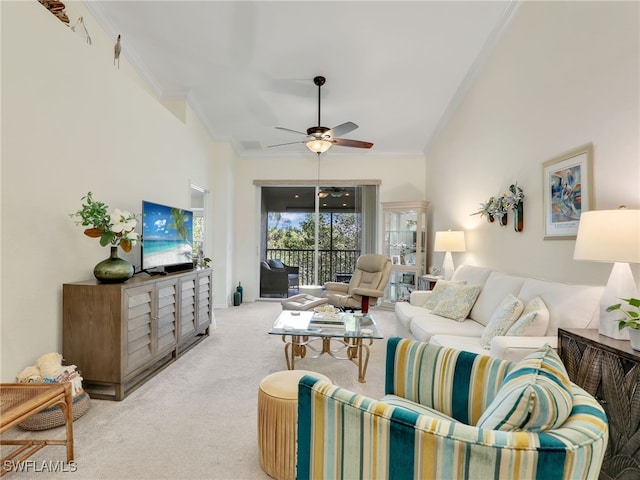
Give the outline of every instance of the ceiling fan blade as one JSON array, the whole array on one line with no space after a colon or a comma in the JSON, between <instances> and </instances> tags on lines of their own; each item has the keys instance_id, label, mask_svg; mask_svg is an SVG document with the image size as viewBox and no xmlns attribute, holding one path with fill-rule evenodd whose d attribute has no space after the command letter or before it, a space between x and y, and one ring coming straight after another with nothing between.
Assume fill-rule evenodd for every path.
<instances>
[{"instance_id":1,"label":"ceiling fan blade","mask_svg":"<svg viewBox=\"0 0 640 480\"><path fill-rule=\"evenodd\" d=\"M346 122L331 129L325 133L333 137L339 137L348 133L358 128L358 125L352 122Z\"/></svg>"},{"instance_id":2,"label":"ceiling fan blade","mask_svg":"<svg viewBox=\"0 0 640 480\"><path fill-rule=\"evenodd\" d=\"M283 146L288 145L298 144L302 144L306 143L306 140L302 141L300 141L284 143L272 145L269 145L268 148Z\"/></svg>"},{"instance_id":3,"label":"ceiling fan blade","mask_svg":"<svg viewBox=\"0 0 640 480\"><path fill-rule=\"evenodd\" d=\"M283 130L288 132L297 134L302 135L306 137L307 135L307 133L306 132L302 132L287 128L277 126L276 129Z\"/></svg>"},{"instance_id":4,"label":"ceiling fan blade","mask_svg":"<svg viewBox=\"0 0 640 480\"><path fill-rule=\"evenodd\" d=\"M365 148L371 148L373 145L373 143L369 142L348 139L336 138L332 138L330 141L334 144L340 146L346 147Z\"/></svg>"}]
</instances>

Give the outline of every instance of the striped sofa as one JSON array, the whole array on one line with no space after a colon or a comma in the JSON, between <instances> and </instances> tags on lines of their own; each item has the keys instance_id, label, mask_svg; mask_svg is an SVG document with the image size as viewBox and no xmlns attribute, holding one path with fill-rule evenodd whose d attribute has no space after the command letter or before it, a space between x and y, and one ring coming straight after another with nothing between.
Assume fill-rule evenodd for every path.
<instances>
[{"instance_id":1,"label":"striped sofa","mask_svg":"<svg viewBox=\"0 0 640 480\"><path fill-rule=\"evenodd\" d=\"M567 412L568 418L557 427L538 432L492 430L475 426L500 392L502 382L517 370L517 363L407 339L390 338L387 345L385 396L379 401L360 395L310 376L303 377L299 382L297 472L297 479L383 479L540 479L586 479L598 477L608 438L608 425L604 411L593 397L567 379L566 386L571 391ZM550 411L560 407L551 403L543 406Z\"/></svg>"}]
</instances>

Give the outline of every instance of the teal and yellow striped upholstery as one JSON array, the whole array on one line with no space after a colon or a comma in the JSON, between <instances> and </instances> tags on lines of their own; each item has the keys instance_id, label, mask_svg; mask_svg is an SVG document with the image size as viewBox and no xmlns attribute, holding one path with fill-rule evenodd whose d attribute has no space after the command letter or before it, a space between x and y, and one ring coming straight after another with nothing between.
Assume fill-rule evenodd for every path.
<instances>
[{"instance_id":1,"label":"teal and yellow striped upholstery","mask_svg":"<svg viewBox=\"0 0 640 480\"><path fill-rule=\"evenodd\" d=\"M540 432L560 427L569 416L573 407L573 400L571 383L563 363L554 349L546 345L526 357L515 365L503 382L497 396L476 424L480 428L508 431L521 431Z\"/></svg>"},{"instance_id":2,"label":"teal and yellow striped upholstery","mask_svg":"<svg viewBox=\"0 0 640 480\"><path fill-rule=\"evenodd\" d=\"M510 362L431 345L407 339L391 338L387 346L386 392L390 402L374 400L308 376L303 377L299 382L297 479L496 479L506 478L551 480L597 478L607 442L608 428L604 411L594 398L572 383L573 405L570 416L559 428L539 433L494 431L473 426L494 398L502 381L513 367ZM411 410L403 407L397 396L425 406ZM429 415L430 408L445 415Z\"/></svg>"}]
</instances>

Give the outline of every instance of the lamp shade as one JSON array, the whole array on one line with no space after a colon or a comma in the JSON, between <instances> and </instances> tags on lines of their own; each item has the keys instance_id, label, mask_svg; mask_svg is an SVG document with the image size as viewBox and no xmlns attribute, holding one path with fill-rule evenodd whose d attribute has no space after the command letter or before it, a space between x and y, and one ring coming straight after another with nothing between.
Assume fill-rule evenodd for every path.
<instances>
[{"instance_id":1,"label":"lamp shade","mask_svg":"<svg viewBox=\"0 0 640 480\"><path fill-rule=\"evenodd\" d=\"M439 231L435 233L434 251L439 252L462 252L466 251L466 245L463 231L453 231L450 230L446 231Z\"/></svg>"},{"instance_id":2,"label":"lamp shade","mask_svg":"<svg viewBox=\"0 0 640 480\"><path fill-rule=\"evenodd\" d=\"M599 262L622 263L640 263L640 210L626 209L622 208L615 210L604 210L583 212L580 218L574 254L574 260L586 260Z\"/></svg>"},{"instance_id":3,"label":"lamp shade","mask_svg":"<svg viewBox=\"0 0 640 480\"><path fill-rule=\"evenodd\" d=\"M325 153L332 145L331 141L320 139L314 139L307 142L306 145L308 149L317 154Z\"/></svg>"}]
</instances>

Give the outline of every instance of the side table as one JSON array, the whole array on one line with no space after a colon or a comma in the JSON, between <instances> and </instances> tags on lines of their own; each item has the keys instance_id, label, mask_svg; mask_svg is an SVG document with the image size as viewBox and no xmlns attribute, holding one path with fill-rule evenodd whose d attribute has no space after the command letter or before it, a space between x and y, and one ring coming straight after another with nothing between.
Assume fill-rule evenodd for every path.
<instances>
[{"instance_id":1,"label":"side table","mask_svg":"<svg viewBox=\"0 0 640 480\"><path fill-rule=\"evenodd\" d=\"M443 276L439 275L425 274L427 275L422 275L418 277L418 290L432 290L438 280L444 278Z\"/></svg>"},{"instance_id":2,"label":"side table","mask_svg":"<svg viewBox=\"0 0 640 480\"><path fill-rule=\"evenodd\" d=\"M67 464L74 461L72 398L70 382L64 383L28 384L0 384L0 434L46 408L59 405L64 413L66 426L66 440L43 439L21 440L1 440L0 445L10 445L20 447L6 454L3 447L2 467L0 471L0 477L11 471L15 464L22 462L47 445L61 445L66 447Z\"/></svg>"},{"instance_id":3,"label":"side table","mask_svg":"<svg viewBox=\"0 0 640 480\"><path fill-rule=\"evenodd\" d=\"M571 380L596 398L603 406L609 422L609 439L599 479L640 478L640 447L636 440L640 435L640 352L633 350L628 340L618 340L602 335L596 329L558 329L558 351Z\"/></svg>"}]
</instances>

